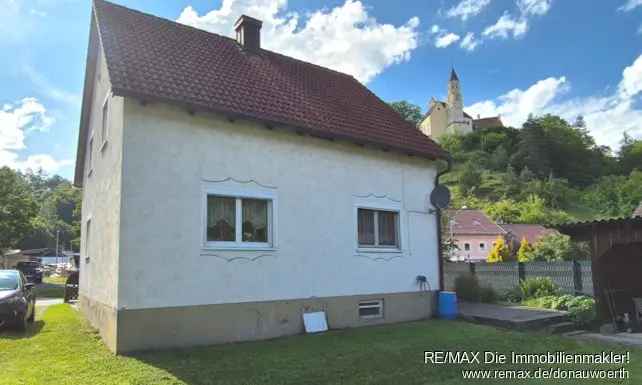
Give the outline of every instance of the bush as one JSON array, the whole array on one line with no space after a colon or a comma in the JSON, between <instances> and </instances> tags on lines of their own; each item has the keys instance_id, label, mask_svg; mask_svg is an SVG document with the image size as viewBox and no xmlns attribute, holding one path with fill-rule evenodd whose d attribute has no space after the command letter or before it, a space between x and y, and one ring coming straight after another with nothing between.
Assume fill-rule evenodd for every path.
<instances>
[{"instance_id":1,"label":"bush","mask_svg":"<svg viewBox=\"0 0 642 385\"><path fill-rule=\"evenodd\" d=\"M479 291L480 287L477 279L474 275L470 274L460 274L455 280L455 288L458 298L469 301L477 302L479 298Z\"/></svg>"},{"instance_id":2,"label":"bush","mask_svg":"<svg viewBox=\"0 0 642 385\"><path fill-rule=\"evenodd\" d=\"M519 286L520 288L522 300L537 298L548 296L552 296L557 295L558 291L557 286L553 283L551 279L547 277L536 277L534 278L530 278L521 281Z\"/></svg>"},{"instance_id":3,"label":"bush","mask_svg":"<svg viewBox=\"0 0 642 385\"><path fill-rule=\"evenodd\" d=\"M495 291L492 287L480 287L479 294L479 296L480 302L485 303L492 303L496 302L497 298L497 295Z\"/></svg>"},{"instance_id":4,"label":"bush","mask_svg":"<svg viewBox=\"0 0 642 385\"><path fill-rule=\"evenodd\" d=\"M512 289L506 291L502 296L502 300L513 303L518 303L522 301L522 295L521 290L519 286L517 286Z\"/></svg>"},{"instance_id":5,"label":"bush","mask_svg":"<svg viewBox=\"0 0 642 385\"><path fill-rule=\"evenodd\" d=\"M480 302L489 303L496 302L497 296L496 292L492 287L480 286L479 282L475 276L471 274L461 274L455 280L455 288L458 298L472 302Z\"/></svg>"},{"instance_id":6,"label":"bush","mask_svg":"<svg viewBox=\"0 0 642 385\"><path fill-rule=\"evenodd\" d=\"M597 314L595 305L595 301L593 298L584 296L573 297L569 302L568 300L567 309L571 318L576 324L583 325L587 325L594 321L597 317Z\"/></svg>"},{"instance_id":7,"label":"bush","mask_svg":"<svg viewBox=\"0 0 642 385\"><path fill-rule=\"evenodd\" d=\"M597 316L594 299L586 296L560 295L562 296L546 296L524 300L525 305L533 307L557 310L568 311L570 319L579 326L586 326L595 320Z\"/></svg>"}]
</instances>

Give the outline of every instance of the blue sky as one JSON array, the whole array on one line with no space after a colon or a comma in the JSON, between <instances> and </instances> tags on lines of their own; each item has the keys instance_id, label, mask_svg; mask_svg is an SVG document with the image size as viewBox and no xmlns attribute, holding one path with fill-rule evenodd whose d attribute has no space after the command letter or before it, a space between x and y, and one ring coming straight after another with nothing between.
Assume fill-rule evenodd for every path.
<instances>
[{"instance_id":1,"label":"blue sky","mask_svg":"<svg viewBox=\"0 0 642 385\"><path fill-rule=\"evenodd\" d=\"M444 98L449 70L453 64L460 75L467 111L473 115L489 116L499 114L506 123L519 127L528 114L555 113L572 120L581 113L599 143L616 148L624 130L636 137L642 137L642 0L455 0L394 2L383 0L346 1L294 0L182 0L178 1L118 0L119 4L219 33L231 34L231 25L242 12L264 20L262 46L352 74L386 101L407 100L425 108L430 97ZM0 0L0 47L4 60L0 61L0 164L19 169L39 167L70 178L73 173L88 34L90 2L85 0Z\"/></svg>"}]
</instances>

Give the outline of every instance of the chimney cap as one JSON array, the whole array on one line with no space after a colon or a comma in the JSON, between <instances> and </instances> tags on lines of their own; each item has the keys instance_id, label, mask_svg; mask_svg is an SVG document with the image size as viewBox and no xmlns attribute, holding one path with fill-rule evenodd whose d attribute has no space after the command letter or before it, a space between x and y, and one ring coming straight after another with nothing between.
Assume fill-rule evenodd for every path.
<instances>
[{"instance_id":1,"label":"chimney cap","mask_svg":"<svg viewBox=\"0 0 642 385\"><path fill-rule=\"evenodd\" d=\"M252 24L252 25L257 27L260 28L262 27L262 21L252 17L245 15L241 15L237 20L234 25L234 30L237 31L244 25L248 25Z\"/></svg>"}]
</instances>

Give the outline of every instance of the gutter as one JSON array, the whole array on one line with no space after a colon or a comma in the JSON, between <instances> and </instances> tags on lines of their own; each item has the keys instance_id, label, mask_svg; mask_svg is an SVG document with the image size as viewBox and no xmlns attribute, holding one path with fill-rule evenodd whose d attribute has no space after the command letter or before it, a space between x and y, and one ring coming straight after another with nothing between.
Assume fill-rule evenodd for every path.
<instances>
[{"instance_id":1,"label":"gutter","mask_svg":"<svg viewBox=\"0 0 642 385\"><path fill-rule=\"evenodd\" d=\"M438 245L438 261L439 287L439 291L444 291L443 255L441 227L441 208L435 207L436 222L438 231L437 237ZM435 179L434 186L437 187L440 183L440 177L452 170L453 160L449 153L445 159L447 163L447 168L437 173Z\"/></svg>"}]
</instances>

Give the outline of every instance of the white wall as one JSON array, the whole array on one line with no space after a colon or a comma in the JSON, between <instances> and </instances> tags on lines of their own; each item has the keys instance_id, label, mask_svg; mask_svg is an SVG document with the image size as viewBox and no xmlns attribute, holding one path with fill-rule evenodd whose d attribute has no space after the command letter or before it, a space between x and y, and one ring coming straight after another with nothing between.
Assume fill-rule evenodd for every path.
<instances>
[{"instance_id":1,"label":"white wall","mask_svg":"<svg viewBox=\"0 0 642 385\"><path fill-rule=\"evenodd\" d=\"M118 257L120 218L120 204L122 149L123 97L112 97L110 101L109 132L106 145L101 149L102 142L101 131L103 102L110 91L110 83L102 51L100 50L94 82L95 86L89 125L90 132L87 141L93 136L93 169L90 177L89 146L87 146L84 175L81 234L80 294L94 301L113 307L117 307ZM88 248L86 226L88 219L91 219L91 238Z\"/></svg>"},{"instance_id":2,"label":"white wall","mask_svg":"<svg viewBox=\"0 0 642 385\"><path fill-rule=\"evenodd\" d=\"M407 292L417 290L416 275L426 275L433 289L438 287L437 234L435 215L427 213L428 195L432 191L436 171L432 161L303 136L278 130L269 130L250 122L237 121L233 123L215 116L191 116L181 109L161 104L142 105L134 100L125 99L125 111L123 189L119 294L119 308L144 308L377 293ZM202 191L205 179L229 187L257 186L252 180L270 188L278 196L278 243L275 251L215 251L202 249ZM396 200L402 208L402 253L357 253L353 204L360 198L393 204Z\"/></svg>"}]
</instances>

